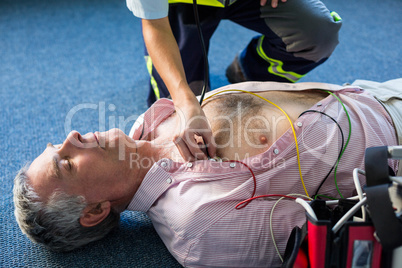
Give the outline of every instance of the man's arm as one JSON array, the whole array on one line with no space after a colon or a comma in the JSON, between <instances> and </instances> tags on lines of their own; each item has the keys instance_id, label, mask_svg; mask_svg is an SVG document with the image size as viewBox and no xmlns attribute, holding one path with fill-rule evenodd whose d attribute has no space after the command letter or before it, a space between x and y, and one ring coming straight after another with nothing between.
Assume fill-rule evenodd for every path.
<instances>
[{"instance_id":1,"label":"man's arm","mask_svg":"<svg viewBox=\"0 0 402 268\"><path fill-rule=\"evenodd\" d=\"M205 155L197 144L194 135L201 136L208 147L208 152L209 156L214 157L216 149L211 130L208 121L195 96L189 87L186 78L179 50L177 44L170 27L168 17L152 20L142 19L144 40L149 54L158 72L165 83L171 95L176 111L180 117L181 126L175 130L174 136L174 141L183 158L188 161L199 159L206 159Z\"/></svg>"}]
</instances>

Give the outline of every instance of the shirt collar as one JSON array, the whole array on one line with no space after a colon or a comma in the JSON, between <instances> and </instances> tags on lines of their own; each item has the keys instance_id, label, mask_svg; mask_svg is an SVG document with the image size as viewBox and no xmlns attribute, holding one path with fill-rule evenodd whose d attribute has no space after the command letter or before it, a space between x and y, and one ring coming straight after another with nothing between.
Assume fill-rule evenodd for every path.
<instances>
[{"instance_id":1,"label":"shirt collar","mask_svg":"<svg viewBox=\"0 0 402 268\"><path fill-rule=\"evenodd\" d=\"M175 163L171 160L167 159L162 159L155 163L148 172L144 178L141 184L127 208L129 210L147 212L150 208L155 202L168 188L172 187L173 183L173 179L169 171Z\"/></svg>"}]
</instances>

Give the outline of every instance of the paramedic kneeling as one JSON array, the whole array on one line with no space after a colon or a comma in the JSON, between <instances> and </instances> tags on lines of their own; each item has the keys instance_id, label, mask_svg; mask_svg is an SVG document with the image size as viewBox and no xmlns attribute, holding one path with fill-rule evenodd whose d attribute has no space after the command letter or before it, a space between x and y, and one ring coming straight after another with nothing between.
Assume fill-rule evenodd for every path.
<instances>
[{"instance_id":1,"label":"paramedic kneeling","mask_svg":"<svg viewBox=\"0 0 402 268\"><path fill-rule=\"evenodd\" d=\"M126 209L146 212L169 251L183 266L192 267L273 267L281 265L278 253L283 254L292 228L306 222L303 208L290 199L280 201L277 209L270 214L278 198L261 198L237 205L252 196L269 195L300 195L353 196L352 168L363 168L364 149L371 146L396 145L397 137L391 118L378 101L368 93L357 87L344 88L316 83L283 84L270 82L247 82L221 88L210 93L203 106L217 144L217 159L185 162L172 142L171 129L178 126L180 111L175 111L172 101L165 99L159 100L139 118L128 136L116 129L103 133L90 133L82 135L75 131L71 132L62 145L49 144L42 154L15 177L14 198L17 222L30 239L56 251L68 251L103 237L118 223L120 213ZM320 184L337 161L340 150L344 147L340 128L345 135L351 130L350 140L337 169L337 186L332 172L320 187ZM259 96L237 91L228 93L229 89L251 90ZM389 162L395 172L398 167L397 162ZM276 252L273 242L279 247ZM278 107L287 113L286 117Z\"/></svg>"}]
</instances>

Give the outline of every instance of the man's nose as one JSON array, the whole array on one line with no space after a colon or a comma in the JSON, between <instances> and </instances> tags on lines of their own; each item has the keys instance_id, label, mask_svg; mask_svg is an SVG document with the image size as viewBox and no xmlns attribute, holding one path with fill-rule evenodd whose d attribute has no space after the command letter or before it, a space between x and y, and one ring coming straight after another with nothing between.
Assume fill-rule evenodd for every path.
<instances>
[{"instance_id":1,"label":"man's nose","mask_svg":"<svg viewBox=\"0 0 402 268\"><path fill-rule=\"evenodd\" d=\"M95 135L92 133L88 133L83 136L78 132L74 130L69 133L62 147L66 147L66 149L77 148L94 148L98 146L98 144Z\"/></svg>"},{"instance_id":2,"label":"man's nose","mask_svg":"<svg viewBox=\"0 0 402 268\"><path fill-rule=\"evenodd\" d=\"M82 137L78 131L72 130L68 135L62 146L62 148L71 148L71 146L72 146L79 148L83 148Z\"/></svg>"}]
</instances>

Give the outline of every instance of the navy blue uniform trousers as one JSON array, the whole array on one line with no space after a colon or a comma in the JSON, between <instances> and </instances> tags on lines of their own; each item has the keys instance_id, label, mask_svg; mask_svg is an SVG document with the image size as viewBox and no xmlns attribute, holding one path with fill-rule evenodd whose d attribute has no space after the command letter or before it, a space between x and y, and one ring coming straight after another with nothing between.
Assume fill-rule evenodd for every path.
<instances>
[{"instance_id":1,"label":"navy blue uniform trousers","mask_svg":"<svg viewBox=\"0 0 402 268\"><path fill-rule=\"evenodd\" d=\"M206 48L209 49L209 42L220 21L227 19L261 34L253 38L244 50L239 53L238 58L241 69L247 81L264 81L295 82L311 70L324 62L331 54L338 43L338 33L342 22L336 13L331 13L321 1L315 0L288 0L284 3L279 3L277 8L272 8L269 0L266 6L260 7L260 0L238 0L233 4L225 8L202 6L198 6L201 27ZM201 94L202 82L204 75L204 64L201 46L194 17L192 4L170 4L169 9L169 19L172 30L179 47L188 83L196 95ZM163 81L153 66L152 62L145 48L145 58L147 62L147 67L151 77L148 105L163 97L169 97L170 95Z\"/></svg>"}]
</instances>

